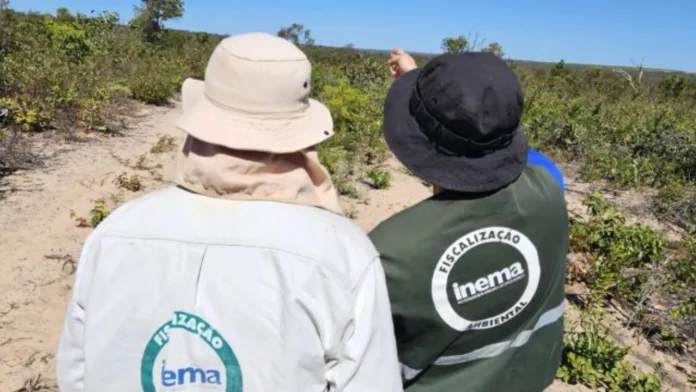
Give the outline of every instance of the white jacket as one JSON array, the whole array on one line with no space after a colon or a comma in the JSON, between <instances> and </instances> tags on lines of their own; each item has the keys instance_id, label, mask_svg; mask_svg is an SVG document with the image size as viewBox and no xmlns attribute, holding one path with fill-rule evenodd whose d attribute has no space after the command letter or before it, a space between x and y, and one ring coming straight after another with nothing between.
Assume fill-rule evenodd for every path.
<instances>
[{"instance_id":1,"label":"white jacket","mask_svg":"<svg viewBox=\"0 0 696 392\"><path fill-rule=\"evenodd\" d=\"M312 391L381 392L402 391L389 303L383 270L376 251L366 235L348 219L317 208L264 201L234 201L200 196L175 187L131 201L113 212L87 239L80 259L75 284L57 354L58 383L61 392L212 391L236 392L285 391Z\"/></svg>"}]
</instances>

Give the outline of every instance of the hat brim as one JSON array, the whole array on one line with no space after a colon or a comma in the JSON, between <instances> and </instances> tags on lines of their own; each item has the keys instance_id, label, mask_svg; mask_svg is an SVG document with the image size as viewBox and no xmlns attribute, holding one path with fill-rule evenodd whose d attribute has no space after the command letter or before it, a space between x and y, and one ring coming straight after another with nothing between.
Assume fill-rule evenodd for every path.
<instances>
[{"instance_id":1,"label":"hat brim","mask_svg":"<svg viewBox=\"0 0 696 392\"><path fill-rule=\"evenodd\" d=\"M442 154L421 130L409 107L411 95L420 71L419 69L404 74L394 81L388 92L385 105L383 126L385 140L393 153L413 174L423 180L449 190L469 193L494 191L510 184L522 173L527 162L528 146L526 137L520 129L516 131L511 143L505 148L480 157L454 156Z\"/></svg>"},{"instance_id":2,"label":"hat brim","mask_svg":"<svg viewBox=\"0 0 696 392\"><path fill-rule=\"evenodd\" d=\"M307 109L301 113L264 115L236 112L219 107L205 96L203 81L188 78L182 85L183 114L174 124L183 131L199 140L237 150L276 153L291 153L304 150L317 145L333 136L333 122L329 109L316 100L310 99Z\"/></svg>"}]
</instances>

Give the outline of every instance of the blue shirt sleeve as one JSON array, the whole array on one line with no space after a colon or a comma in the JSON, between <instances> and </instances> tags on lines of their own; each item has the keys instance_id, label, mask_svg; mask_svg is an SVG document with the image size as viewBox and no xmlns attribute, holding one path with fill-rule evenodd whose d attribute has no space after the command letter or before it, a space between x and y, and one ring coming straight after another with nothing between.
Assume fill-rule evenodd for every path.
<instances>
[{"instance_id":1,"label":"blue shirt sleeve","mask_svg":"<svg viewBox=\"0 0 696 392\"><path fill-rule=\"evenodd\" d=\"M557 182L561 188L565 194L565 186L562 172L560 170L551 160L540 152L534 149L530 148L528 154L528 164L537 165L543 167Z\"/></svg>"}]
</instances>

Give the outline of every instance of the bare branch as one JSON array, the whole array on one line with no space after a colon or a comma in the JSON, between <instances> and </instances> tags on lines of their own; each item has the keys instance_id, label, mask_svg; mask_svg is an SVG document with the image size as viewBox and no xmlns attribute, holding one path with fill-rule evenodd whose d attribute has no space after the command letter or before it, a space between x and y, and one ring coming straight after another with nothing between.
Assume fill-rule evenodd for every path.
<instances>
[{"instance_id":1,"label":"bare branch","mask_svg":"<svg viewBox=\"0 0 696 392\"><path fill-rule=\"evenodd\" d=\"M620 75L626 80L627 80L630 86L634 91L637 94L639 91L634 83L633 77L629 73L622 69L613 69L613 73L614 72Z\"/></svg>"},{"instance_id":2,"label":"bare branch","mask_svg":"<svg viewBox=\"0 0 696 392\"><path fill-rule=\"evenodd\" d=\"M642 86L642 80L644 73L643 59L640 59L642 60L638 63L635 63L632 59L631 61L638 71L638 77L637 82L639 86Z\"/></svg>"},{"instance_id":3,"label":"bare branch","mask_svg":"<svg viewBox=\"0 0 696 392\"><path fill-rule=\"evenodd\" d=\"M643 58L638 64L631 58L631 63L636 67L637 71L637 77L634 78L630 73L622 69L613 69L613 73L614 72L620 75L627 80L630 86L636 94L640 94L642 87L642 81L644 74Z\"/></svg>"},{"instance_id":4,"label":"bare branch","mask_svg":"<svg viewBox=\"0 0 696 392\"><path fill-rule=\"evenodd\" d=\"M469 32L468 37L470 44L469 50L472 51L480 51L483 46L485 39L481 39L478 31L472 39L471 34L471 32Z\"/></svg>"}]
</instances>

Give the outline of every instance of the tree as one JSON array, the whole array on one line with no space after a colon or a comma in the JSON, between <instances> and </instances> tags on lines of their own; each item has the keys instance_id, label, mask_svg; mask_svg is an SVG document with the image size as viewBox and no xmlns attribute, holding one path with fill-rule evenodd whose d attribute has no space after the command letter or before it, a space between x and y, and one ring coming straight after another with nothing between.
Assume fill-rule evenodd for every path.
<instances>
[{"instance_id":1,"label":"tree","mask_svg":"<svg viewBox=\"0 0 696 392\"><path fill-rule=\"evenodd\" d=\"M457 37L448 37L443 39L441 45L442 50L447 53L461 53L469 51L469 40L465 36L461 35Z\"/></svg>"},{"instance_id":2,"label":"tree","mask_svg":"<svg viewBox=\"0 0 696 392\"><path fill-rule=\"evenodd\" d=\"M302 24L294 23L291 26L282 28L277 32L277 36L285 39L291 42L296 45L313 45L315 41L311 36L311 32L308 28L307 30Z\"/></svg>"},{"instance_id":3,"label":"tree","mask_svg":"<svg viewBox=\"0 0 696 392\"><path fill-rule=\"evenodd\" d=\"M135 7L135 18L129 23L133 26L141 30L145 39L149 42L154 43L160 40L164 22L168 20L175 19L182 17L184 12L184 4L183 0L141 0L143 5Z\"/></svg>"},{"instance_id":4,"label":"tree","mask_svg":"<svg viewBox=\"0 0 696 392\"><path fill-rule=\"evenodd\" d=\"M637 75L635 77L626 71L622 69L613 69L614 72L622 76L626 80L633 91L634 91L635 95L639 95L641 93L642 85L642 80L644 72L643 62L637 63L632 61L637 70Z\"/></svg>"},{"instance_id":5,"label":"tree","mask_svg":"<svg viewBox=\"0 0 696 392\"><path fill-rule=\"evenodd\" d=\"M562 58L550 71L550 75L553 77L564 78L568 78L566 77L570 76L571 71L570 70L566 65L565 61Z\"/></svg>"},{"instance_id":6,"label":"tree","mask_svg":"<svg viewBox=\"0 0 696 392\"><path fill-rule=\"evenodd\" d=\"M501 45L500 44L496 42L493 42L481 50L484 52L492 53L500 58L504 58L504 52Z\"/></svg>"},{"instance_id":7,"label":"tree","mask_svg":"<svg viewBox=\"0 0 696 392\"><path fill-rule=\"evenodd\" d=\"M461 35L457 37L448 37L443 39L441 45L442 50L447 53L458 53L474 51L480 51L486 39L480 39L478 32L473 37L470 32L467 36Z\"/></svg>"},{"instance_id":8,"label":"tree","mask_svg":"<svg viewBox=\"0 0 696 392\"><path fill-rule=\"evenodd\" d=\"M10 53L10 45L14 40L15 33L14 32L12 20L13 16L9 7L10 0L0 0L0 62L9 51ZM2 85L2 81L0 81L0 86Z\"/></svg>"},{"instance_id":9,"label":"tree","mask_svg":"<svg viewBox=\"0 0 696 392\"><path fill-rule=\"evenodd\" d=\"M59 21L63 22L67 22L74 21L74 17L69 10L65 7L61 7L57 9L56 14L56 19Z\"/></svg>"}]
</instances>

